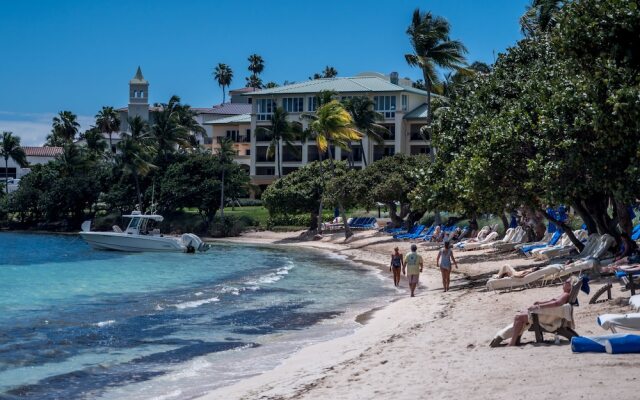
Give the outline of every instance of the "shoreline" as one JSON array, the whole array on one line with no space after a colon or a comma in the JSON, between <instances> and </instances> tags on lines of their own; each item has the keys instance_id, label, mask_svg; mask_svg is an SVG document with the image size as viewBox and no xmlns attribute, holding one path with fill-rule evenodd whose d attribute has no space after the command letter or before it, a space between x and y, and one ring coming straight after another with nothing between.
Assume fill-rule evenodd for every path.
<instances>
[{"instance_id":1,"label":"shoreline","mask_svg":"<svg viewBox=\"0 0 640 400\"><path fill-rule=\"evenodd\" d=\"M519 267L532 264L531 260L521 259L514 255L482 251L456 252L461 274L452 276L451 292L442 293L439 272L434 268L436 251L418 247L425 260L425 270L421 275L421 284L414 298L400 297L381 307L374 307L355 316L361 326L351 334L305 346L292 354L271 370L217 389L199 398L204 400L231 399L287 400L292 399L349 399L481 398L508 399L516 397L539 399L558 397L574 399L611 395L613 381L617 399L632 399L636 397L635 367L640 366L640 359L633 355L572 354L568 341L563 338L560 345L553 345L553 335L546 335L546 344L534 344L533 333L524 333L523 342L527 345L515 348L489 348L489 343L497 331L512 321L514 313L538 300L551 298L559 294L559 285L503 293L487 292L474 278L482 278L506 263ZM214 241L314 248L338 253L361 265L386 272L385 262L392 247L399 245L404 253L409 243L360 232L345 245L342 237L326 237L319 241L301 242L289 238L296 233L281 234L261 232L240 237ZM615 301L589 306L586 295L580 294L580 306L574 311L578 333L589 336L607 334L595 322L596 315L608 312L630 312ZM628 292L622 292L615 286L614 297L628 297ZM601 284L595 280L592 284L592 294ZM406 289L406 280L403 276L401 287Z\"/></svg>"}]
</instances>

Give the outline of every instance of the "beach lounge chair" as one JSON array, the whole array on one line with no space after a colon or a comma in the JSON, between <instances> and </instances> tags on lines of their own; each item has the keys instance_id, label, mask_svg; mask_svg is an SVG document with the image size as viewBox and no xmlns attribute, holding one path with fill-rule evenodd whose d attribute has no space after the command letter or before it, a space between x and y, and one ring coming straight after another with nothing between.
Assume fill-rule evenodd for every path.
<instances>
[{"instance_id":1,"label":"beach lounge chair","mask_svg":"<svg viewBox=\"0 0 640 400\"><path fill-rule=\"evenodd\" d=\"M611 330L612 333L617 333L615 329L632 330L640 330L640 313L630 313L628 314L605 314L598 316L597 321L602 328L606 330Z\"/></svg>"},{"instance_id":2,"label":"beach lounge chair","mask_svg":"<svg viewBox=\"0 0 640 400\"><path fill-rule=\"evenodd\" d=\"M615 238L607 234L605 234L600 237L598 241L589 252L578 260L570 264L564 266L557 276L558 278L590 269L593 269L600 265L600 260L605 259L602 264L607 264L613 261L611 254L606 252L616 243ZM579 254L583 255L584 251Z\"/></svg>"},{"instance_id":3,"label":"beach lounge chair","mask_svg":"<svg viewBox=\"0 0 640 400\"><path fill-rule=\"evenodd\" d=\"M491 232L483 239L478 241L472 242L463 243L460 249L466 251L480 248L481 246L485 244L494 242L497 238L499 233L495 232Z\"/></svg>"},{"instance_id":4,"label":"beach lounge chair","mask_svg":"<svg viewBox=\"0 0 640 400\"><path fill-rule=\"evenodd\" d=\"M629 298L629 304L635 312L640 310L640 295L634 295Z\"/></svg>"},{"instance_id":5,"label":"beach lounge chair","mask_svg":"<svg viewBox=\"0 0 640 400\"><path fill-rule=\"evenodd\" d=\"M520 244L527 237L527 233L522 227L518 226L513 234L509 240L504 242L499 241L492 244L490 246L500 251L507 251L512 250L515 246Z\"/></svg>"},{"instance_id":6,"label":"beach lounge chair","mask_svg":"<svg viewBox=\"0 0 640 400\"><path fill-rule=\"evenodd\" d=\"M432 235L435 230L435 225L432 225L430 228L425 231L422 232L416 239L420 240L424 240L426 241L430 240Z\"/></svg>"},{"instance_id":7,"label":"beach lounge chair","mask_svg":"<svg viewBox=\"0 0 640 400\"><path fill-rule=\"evenodd\" d=\"M561 266L556 265L554 266L550 266L544 267L521 278L517 277L491 278L487 281L486 286L489 290L496 290L511 289L519 287L528 287L535 282L548 279L561 271Z\"/></svg>"},{"instance_id":8,"label":"beach lounge chair","mask_svg":"<svg viewBox=\"0 0 640 400\"><path fill-rule=\"evenodd\" d=\"M631 237L632 240L636 241L640 239L640 223L633 228L633 229Z\"/></svg>"},{"instance_id":9,"label":"beach lounge chair","mask_svg":"<svg viewBox=\"0 0 640 400\"><path fill-rule=\"evenodd\" d=\"M425 226L423 225L416 225L406 234L395 235L394 238L397 239L414 239L420 235L425 228Z\"/></svg>"},{"instance_id":10,"label":"beach lounge chair","mask_svg":"<svg viewBox=\"0 0 640 400\"><path fill-rule=\"evenodd\" d=\"M557 230L552 234L545 234L545 236L552 235L545 240L538 242L522 244L515 247L519 251L526 255L532 251L532 250L542 248L546 248L557 245L558 241L559 241L563 234L562 230Z\"/></svg>"},{"instance_id":11,"label":"beach lounge chair","mask_svg":"<svg viewBox=\"0 0 640 400\"><path fill-rule=\"evenodd\" d=\"M531 251L532 257L538 260L543 261L561 257L567 257L575 248L568 235L564 234L561 238L559 246L550 246L545 248L535 249ZM574 231L574 234L578 240L582 241L586 238L585 248L591 249L599 239L599 235L597 234L593 237L587 237L587 232L583 230Z\"/></svg>"},{"instance_id":12,"label":"beach lounge chair","mask_svg":"<svg viewBox=\"0 0 640 400\"><path fill-rule=\"evenodd\" d=\"M572 286L569 296L568 303L561 306L545 308L533 311L529 313L529 321L523 328L522 333L528 330L535 332L536 342L540 343L544 341L543 333L559 334L570 340L579 335L574 331L575 327L573 315L573 304L575 304L582 284L582 279L578 279ZM510 339L513 335L513 322L511 324L500 330L491 342L491 347L497 347L503 340Z\"/></svg>"}]
</instances>

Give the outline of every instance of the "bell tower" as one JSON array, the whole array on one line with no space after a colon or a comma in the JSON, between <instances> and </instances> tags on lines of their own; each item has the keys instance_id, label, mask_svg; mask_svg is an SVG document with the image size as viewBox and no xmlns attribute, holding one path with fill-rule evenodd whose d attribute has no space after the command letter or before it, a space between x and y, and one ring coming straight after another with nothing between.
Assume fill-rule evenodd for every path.
<instances>
[{"instance_id":1,"label":"bell tower","mask_svg":"<svg viewBox=\"0 0 640 400\"><path fill-rule=\"evenodd\" d=\"M129 93L128 116L132 118L139 115L143 120L148 121L149 119L149 112L148 93L149 83L144 78L140 67L138 66L136 74L129 82Z\"/></svg>"}]
</instances>

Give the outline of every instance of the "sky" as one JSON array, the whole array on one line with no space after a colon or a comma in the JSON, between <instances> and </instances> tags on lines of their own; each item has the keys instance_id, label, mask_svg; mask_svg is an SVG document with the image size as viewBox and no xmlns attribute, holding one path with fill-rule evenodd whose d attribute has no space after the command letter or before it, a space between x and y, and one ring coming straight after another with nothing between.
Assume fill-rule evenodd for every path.
<instances>
[{"instance_id":1,"label":"sky","mask_svg":"<svg viewBox=\"0 0 640 400\"><path fill-rule=\"evenodd\" d=\"M521 38L518 20L530 0L334 0L314 1L292 0L184 0L179 2L160 0L0 0L0 131L12 131L22 138L23 145L41 145L51 128L51 120L58 111L69 110L76 114L84 130L94 123L94 115L105 105L123 107L128 103L128 83L139 65L150 84L149 93L150 102L166 102L174 93L192 107L209 107L222 101L222 91L212 77L213 68L219 63L229 64L234 72L232 88L245 86L245 77L249 75L247 57L255 52L265 59L264 82L302 81L329 65L337 69L340 76L351 76L364 71L387 73L397 71L401 77L420 78L420 72L406 65L403 55L411 51L406 32L414 9L418 8L446 18L451 24L451 38L460 40L468 47L467 61L481 61L491 64L497 55Z\"/></svg>"}]
</instances>

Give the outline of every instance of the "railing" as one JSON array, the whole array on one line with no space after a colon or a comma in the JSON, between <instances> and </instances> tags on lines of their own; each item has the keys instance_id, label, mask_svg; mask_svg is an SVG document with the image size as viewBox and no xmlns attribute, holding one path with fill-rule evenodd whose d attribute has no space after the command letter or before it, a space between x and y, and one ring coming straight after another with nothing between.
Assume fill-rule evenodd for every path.
<instances>
[{"instance_id":1,"label":"railing","mask_svg":"<svg viewBox=\"0 0 640 400\"><path fill-rule=\"evenodd\" d=\"M220 137L216 137L216 140L218 144L220 144L226 139L230 139L235 143L248 143L250 142L250 138L247 136L239 136L234 138Z\"/></svg>"}]
</instances>

